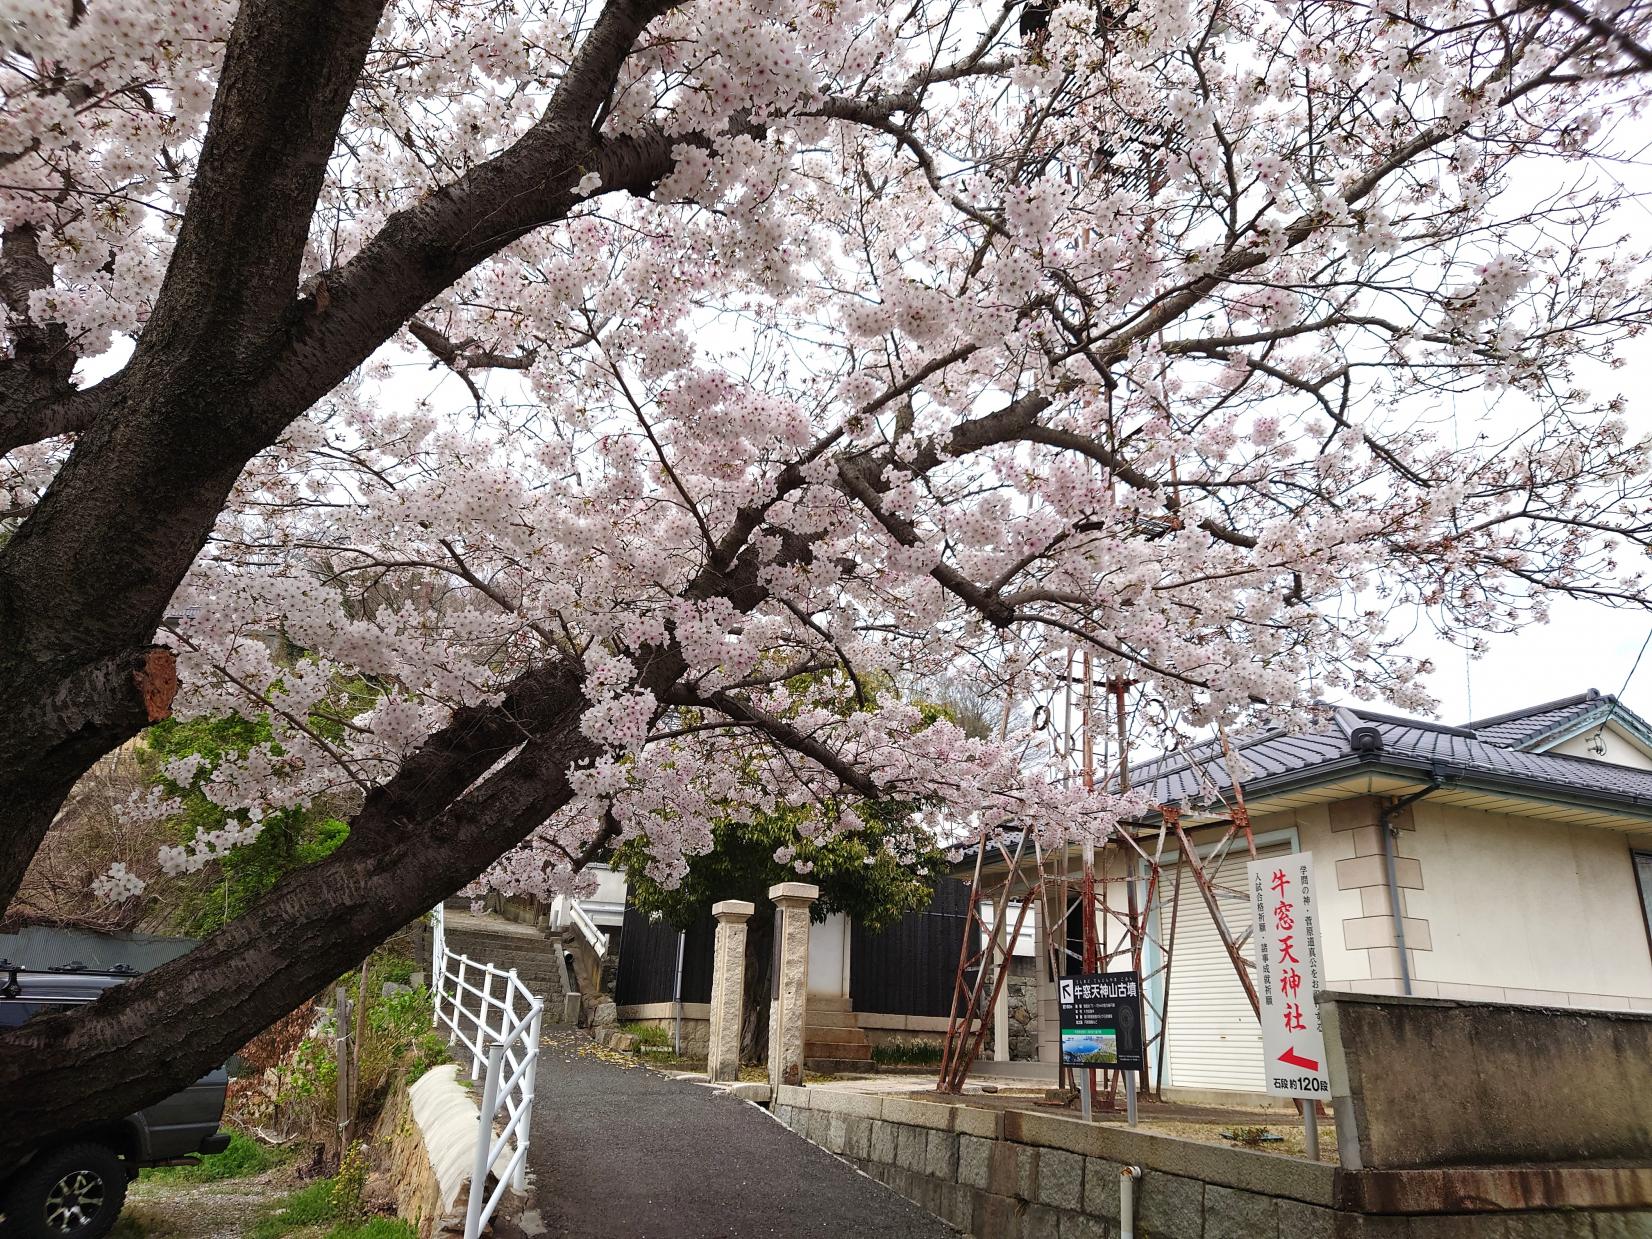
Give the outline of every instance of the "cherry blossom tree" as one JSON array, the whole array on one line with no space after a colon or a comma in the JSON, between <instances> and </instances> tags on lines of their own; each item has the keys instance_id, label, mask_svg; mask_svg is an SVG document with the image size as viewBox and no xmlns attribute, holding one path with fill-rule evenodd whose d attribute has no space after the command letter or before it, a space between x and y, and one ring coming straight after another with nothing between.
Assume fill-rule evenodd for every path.
<instances>
[{"instance_id":1,"label":"cherry blossom tree","mask_svg":"<svg viewBox=\"0 0 1652 1239\"><path fill-rule=\"evenodd\" d=\"M0 1035L1 1158L26 1141L153 1101L224 1057L442 897L479 879L508 890L561 890L612 844L646 834L655 878L669 882L711 841L711 822L799 811L816 839L856 832L867 800L923 803L921 827L1031 825L1051 839L1106 836L1140 798L1059 787L1026 759L1026 736L975 739L870 686L963 678L994 699L1040 693L1077 648L1131 679L1166 731L1302 716L1316 698L1359 695L1425 708L1424 668L1399 648L1416 615L1466 645L1540 617L1560 594L1640 606L1652 511L1645 446L1630 430L1610 372L1649 317L1646 259L1625 238L1615 160L1639 111L1649 5L1433 0L1013 4L844 0L12 0L0 8L0 290L7 309L0 391L6 541L0 549L0 686L12 718L0 738L0 893L9 898L68 792L94 761L165 715L267 716L274 739L213 767L168 771L224 808L225 827L162 859L175 870L211 864L277 811L349 792L359 804L343 847L293 875L197 949L92 1006ZM101 884L120 896L142 879L123 868Z\"/></svg>"}]
</instances>

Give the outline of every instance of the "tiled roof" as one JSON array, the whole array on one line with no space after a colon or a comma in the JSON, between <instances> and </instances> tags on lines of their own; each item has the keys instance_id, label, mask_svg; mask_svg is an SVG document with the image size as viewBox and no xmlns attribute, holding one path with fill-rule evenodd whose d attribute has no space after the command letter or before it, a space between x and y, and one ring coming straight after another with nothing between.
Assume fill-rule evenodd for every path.
<instances>
[{"instance_id":1,"label":"tiled roof","mask_svg":"<svg viewBox=\"0 0 1652 1239\"><path fill-rule=\"evenodd\" d=\"M1652 726L1614 696L1591 689L1584 693L1465 725L1482 739L1499 746L1527 751L1540 751L1592 727L1611 723L1634 736L1644 744L1652 745Z\"/></svg>"},{"instance_id":2,"label":"tiled roof","mask_svg":"<svg viewBox=\"0 0 1652 1239\"><path fill-rule=\"evenodd\" d=\"M1256 797L1289 784L1310 784L1376 765L1438 778L1498 786L1512 792L1565 797L1605 804L1652 818L1652 772L1563 754L1527 752L1519 744L1582 720L1573 716L1585 702L1593 708L1612 699L1584 694L1563 703L1551 703L1463 728L1360 710L1336 709L1331 726L1301 735L1272 731L1238 739L1233 745L1243 790ZM1231 779L1219 745L1211 741L1179 754L1144 763L1132 769L1132 784L1138 788L1150 784L1157 804L1212 805L1231 793Z\"/></svg>"}]
</instances>

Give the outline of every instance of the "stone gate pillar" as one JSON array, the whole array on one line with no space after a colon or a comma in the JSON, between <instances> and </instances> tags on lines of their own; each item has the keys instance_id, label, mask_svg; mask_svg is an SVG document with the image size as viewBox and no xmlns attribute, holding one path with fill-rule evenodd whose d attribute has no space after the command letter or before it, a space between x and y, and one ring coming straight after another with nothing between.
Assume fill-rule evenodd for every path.
<instances>
[{"instance_id":1,"label":"stone gate pillar","mask_svg":"<svg viewBox=\"0 0 1652 1239\"><path fill-rule=\"evenodd\" d=\"M776 908L776 939L778 963L775 971L770 1032L770 1082L772 1086L803 1084L803 1070L809 947L810 906L820 894L817 885L787 881L771 887L768 893Z\"/></svg>"},{"instance_id":2,"label":"stone gate pillar","mask_svg":"<svg viewBox=\"0 0 1652 1239\"><path fill-rule=\"evenodd\" d=\"M743 1019L744 971L747 922L756 909L750 901L728 900L713 904L712 913L716 921L707 1071L711 1082L738 1080L739 1075L741 1031Z\"/></svg>"}]
</instances>

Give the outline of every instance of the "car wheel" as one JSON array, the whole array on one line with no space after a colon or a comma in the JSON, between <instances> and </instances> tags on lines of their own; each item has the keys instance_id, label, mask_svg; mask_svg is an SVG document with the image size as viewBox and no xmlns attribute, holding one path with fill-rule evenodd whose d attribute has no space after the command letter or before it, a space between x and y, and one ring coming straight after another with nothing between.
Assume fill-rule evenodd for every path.
<instances>
[{"instance_id":1,"label":"car wheel","mask_svg":"<svg viewBox=\"0 0 1652 1239\"><path fill-rule=\"evenodd\" d=\"M111 1229L123 1205L127 1184L127 1169L119 1157L106 1146L88 1143L66 1146L41 1155L16 1177L6 1194L4 1209L8 1235L21 1239L98 1239Z\"/></svg>"}]
</instances>

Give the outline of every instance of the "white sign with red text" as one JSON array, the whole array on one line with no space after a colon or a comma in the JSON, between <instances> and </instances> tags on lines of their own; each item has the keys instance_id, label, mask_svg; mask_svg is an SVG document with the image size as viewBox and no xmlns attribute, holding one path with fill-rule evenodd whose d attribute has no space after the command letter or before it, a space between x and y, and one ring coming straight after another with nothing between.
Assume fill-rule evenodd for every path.
<instances>
[{"instance_id":1,"label":"white sign with red text","mask_svg":"<svg viewBox=\"0 0 1652 1239\"><path fill-rule=\"evenodd\" d=\"M1263 1038L1265 1083L1268 1094L1320 1099L1330 1093L1319 1010L1313 996L1323 985L1323 958L1311 852L1249 862L1247 875L1252 906L1257 998Z\"/></svg>"}]
</instances>

